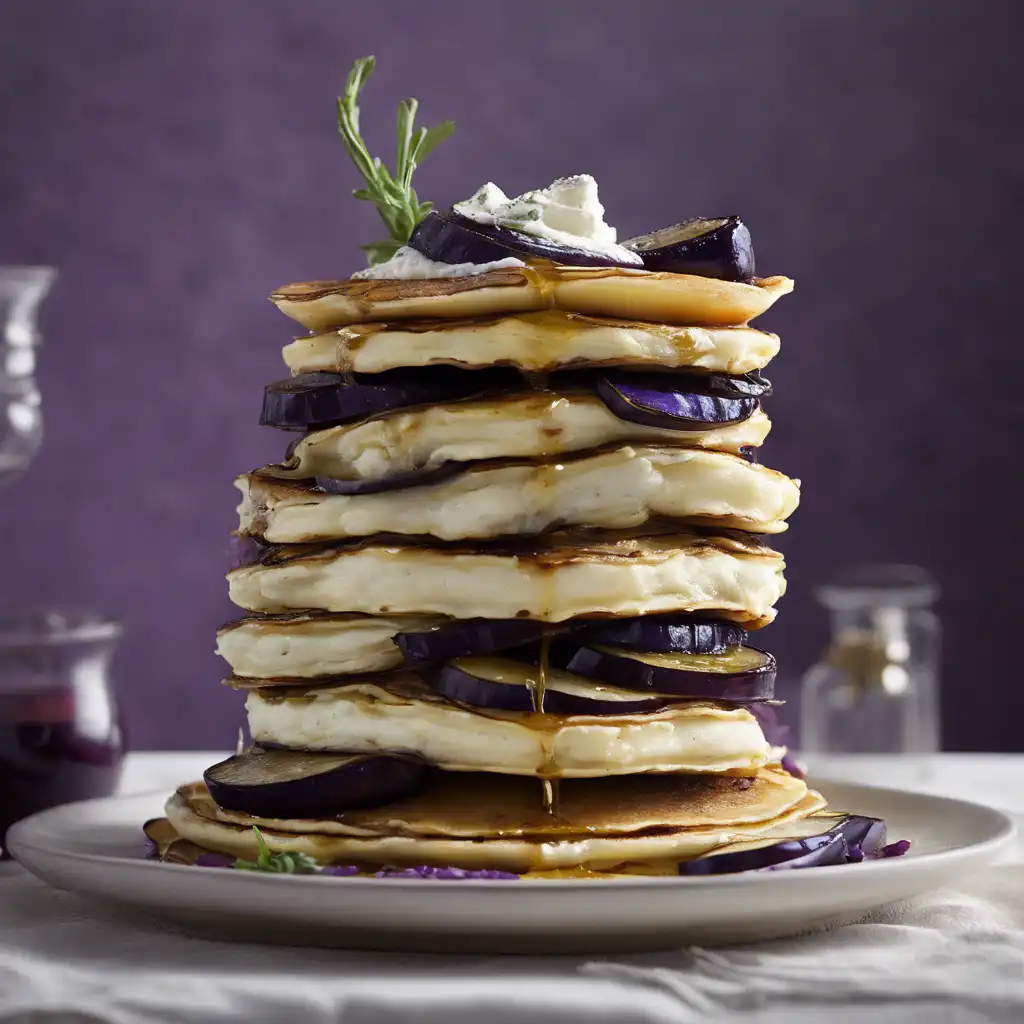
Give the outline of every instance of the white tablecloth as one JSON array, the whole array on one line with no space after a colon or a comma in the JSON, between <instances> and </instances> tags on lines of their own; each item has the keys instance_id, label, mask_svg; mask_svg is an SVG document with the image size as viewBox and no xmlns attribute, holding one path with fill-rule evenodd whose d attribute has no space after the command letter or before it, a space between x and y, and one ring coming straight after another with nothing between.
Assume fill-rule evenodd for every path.
<instances>
[{"instance_id":1,"label":"white tablecloth","mask_svg":"<svg viewBox=\"0 0 1024 1024\"><path fill-rule=\"evenodd\" d=\"M694 950L616 957L514 958L361 953L227 944L189 937L169 927L142 925L41 884L15 865L0 866L0 1023L75 1022L304 1022L455 1024L626 1024L711 1021L901 1024L990 1021L1024 1023L1024 846L1008 859L958 888L895 907L863 923L832 932L717 952ZM977 799L1024 817L1024 756L944 755L928 766L874 759L832 767L860 781L877 781ZM169 788L216 760L215 754L139 754L129 759L123 787L127 793Z\"/></svg>"}]
</instances>

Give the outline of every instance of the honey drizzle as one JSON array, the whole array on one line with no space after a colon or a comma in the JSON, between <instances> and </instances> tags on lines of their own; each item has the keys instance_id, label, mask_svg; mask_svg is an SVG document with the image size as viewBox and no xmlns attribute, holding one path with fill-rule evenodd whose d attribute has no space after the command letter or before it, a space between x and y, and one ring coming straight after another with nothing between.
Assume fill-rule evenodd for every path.
<instances>
[{"instance_id":1,"label":"honey drizzle","mask_svg":"<svg viewBox=\"0 0 1024 1024\"><path fill-rule=\"evenodd\" d=\"M544 760L541 766L542 800L544 811L551 816L558 816L559 779L551 774L558 769L555 763L552 737L546 728L542 733ZM538 714L544 714L544 702L550 658L551 632L545 632L541 639L537 679L530 688L534 712Z\"/></svg>"},{"instance_id":2,"label":"honey drizzle","mask_svg":"<svg viewBox=\"0 0 1024 1024\"><path fill-rule=\"evenodd\" d=\"M548 261L535 261L522 268L521 273L530 285L534 286L538 291L544 307L550 309L556 308L555 284L558 279L557 274L543 265ZM548 264L552 269L555 264Z\"/></svg>"},{"instance_id":3,"label":"honey drizzle","mask_svg":"<svg viewBox=\"0 0 1024 1024\"><path fill-rule=\"evenodd\" d=\"M361 334L347 327L343 327L337 331L338 340L336 345L335 362L336 372L342 376L345 384L350 385L355 383L353 368L354 363L353 352L361 340Z\"/></svg>"}]
</instances>

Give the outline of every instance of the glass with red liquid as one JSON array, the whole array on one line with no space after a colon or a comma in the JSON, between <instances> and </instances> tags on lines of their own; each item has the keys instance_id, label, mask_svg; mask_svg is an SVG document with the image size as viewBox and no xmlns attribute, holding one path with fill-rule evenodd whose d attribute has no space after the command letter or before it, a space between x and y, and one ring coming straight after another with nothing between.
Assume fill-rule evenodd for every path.
<instances>
[{"instance_id":1,"label":"glass with red liquid","mask_svg":"<svg viewBox=\"0 0 1024 1024\"><path fill-rule=\"evenodd\" d=\"M119 622L83 613L0 609L0 846L10 824L34 812L63 803L112 794L117 785L124 748L120 720L109 676L110 661L122 631Z\"/></svg>"}]
</instances>

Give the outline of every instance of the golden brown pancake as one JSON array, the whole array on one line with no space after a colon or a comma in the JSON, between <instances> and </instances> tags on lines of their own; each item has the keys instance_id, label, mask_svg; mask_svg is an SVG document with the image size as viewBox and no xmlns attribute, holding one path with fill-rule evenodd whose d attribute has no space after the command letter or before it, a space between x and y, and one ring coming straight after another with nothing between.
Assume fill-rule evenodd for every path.
<instances>
[{"instance_id":1,"label":"golden brown pancake","mask_svg":"<svg viewBox=\"0 0 1024 1024\"><path fill-rule=\"evenodd\" d=\"M281 311L313 331L327 331L350 324L411 318L474 318L555 308L595 316L605 316L677 325L741 326L768 309L777 299L793 290L793 281L784 277L756 278L750 283L724 281L707 277L617 268L583 268L551 265L493 270L469 277L416 280L356 280L304 282L284 286L269 297Z\"/></svg>"}]
</instances>

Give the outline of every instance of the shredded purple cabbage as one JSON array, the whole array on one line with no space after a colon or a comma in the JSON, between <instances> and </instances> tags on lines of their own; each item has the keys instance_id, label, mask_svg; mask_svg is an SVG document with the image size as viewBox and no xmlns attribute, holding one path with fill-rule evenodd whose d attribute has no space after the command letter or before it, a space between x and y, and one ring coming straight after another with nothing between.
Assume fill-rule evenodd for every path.
<instances>
[{"instance_id":1,"label":"shredded purple cabbage","mask_svg":"<svg viewBox=\"0 0 1024 1024\"><path fill-rule=\"evenodd\" d=\"M883 847L879 855L882 858L896 857L905 855L909 850L912 843L908 840L900 840Z\"/></svg>"},{"instance_id":2,"label":"shredded purple cabbage","mask_svg":"<svg viewBox=\"0 0 1024 1024\"><path fill-rule=\"evenodd\" d=\"M865 858L865 854L863 848L858 844L853 844L848 846L847 853L847 863L861 863Z\"/></svg>"},{"instance_id":3,"label":"shredded purple cabbage","mask_svg":"<svg viewBox=\"0 0 1024 1024\"><path fill-rule=\"evenodd\" d=\"M206 853L198 855L194 862L195 866L211 868L233 868L235 863L234 859L217 853Z\"/></svg>"},{"instance_id":4,"label":"shredded purple cabbage","mask_svg":"<svg viewBox=\"0 0 1024 1024\"><path fill-rule=\"evenodd\" d=\"M374 877L409 878L440 879L446 880L453 879L519 879L518 874L495 870L485 869L471 870L454 867L447 867L441 868L424 865L403 869L392 869L386 868L376 872Z\"/></svg>"},{"instance_id":5,"label":"shredded purple cabbage","mask_svg":"<svg viewBox=\"0 0 1024 1024\"><path fill-rule=\"evenodd\" d=\"M353 865L337 865L335 866L328 866L320 869L317 873L319 874L340 877L345 877L359 874L359 868Z\"/></svg>"}]
</instances>

